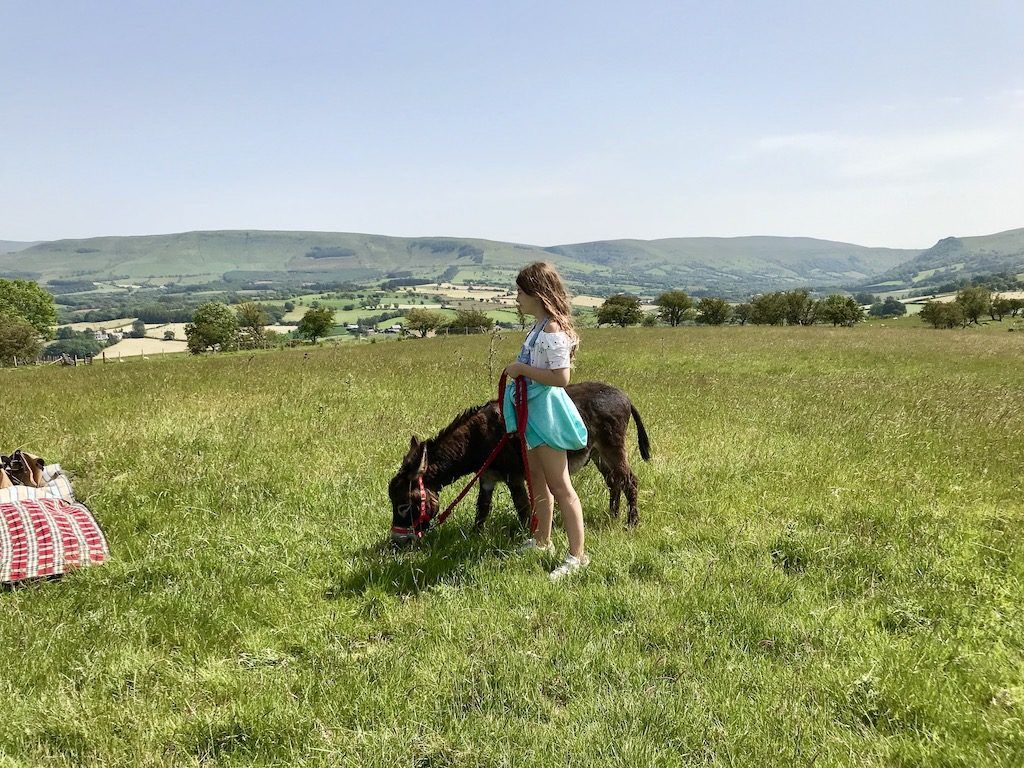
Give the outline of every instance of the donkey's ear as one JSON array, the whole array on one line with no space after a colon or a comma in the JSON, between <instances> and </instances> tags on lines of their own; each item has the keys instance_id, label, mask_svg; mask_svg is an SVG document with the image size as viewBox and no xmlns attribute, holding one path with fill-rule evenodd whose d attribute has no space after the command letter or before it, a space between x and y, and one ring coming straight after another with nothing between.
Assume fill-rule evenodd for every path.
<instances>
[{"instance_id":1,"label":"donkey's ear","mask_svg":"<svg viewBox=\"0 0 1024 768\"><path fill-rule=\"evenodd\" d=\"M416 435L412 435L410 439L410 450L417 448L421 443L420 439Z\"/></svg>"},{"instance_id":2,"label":"donkey's ear","mask_svg":"<svg viewBox=\"0 0 1024 768\"><path fill-rule=\"evenodd\" d=\"M417 474L422 475L426 473L428 462L428 456L427 445L423 443L421 456L417 472Z\"/></svg>"}]
</instances>

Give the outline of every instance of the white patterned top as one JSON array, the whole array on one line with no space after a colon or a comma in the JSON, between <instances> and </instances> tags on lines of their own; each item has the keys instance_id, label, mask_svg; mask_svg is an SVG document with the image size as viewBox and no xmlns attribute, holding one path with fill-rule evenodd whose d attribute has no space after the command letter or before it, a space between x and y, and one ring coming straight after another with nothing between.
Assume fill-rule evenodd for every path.
<instances>
[{"instance_id":1,"label":"white patterned top","mask_svg":"<svg viewBox=\"0 0 1024 768\"><path fill-rule=\"evenodd\" d=\"M562 331L550 333L541 330L538 334L531 353L531 365L538 368L556 370L570 367L570 361L573 344L568 334Z\"/></svg>"}]
</instances>

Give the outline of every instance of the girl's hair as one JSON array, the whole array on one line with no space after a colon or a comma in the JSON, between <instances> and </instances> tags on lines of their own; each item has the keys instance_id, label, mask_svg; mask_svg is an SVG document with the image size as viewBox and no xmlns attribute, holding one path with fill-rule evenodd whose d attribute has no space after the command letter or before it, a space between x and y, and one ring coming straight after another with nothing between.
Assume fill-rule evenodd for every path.
<instances>
[{"instance_id":1,"label":"girl's hair","mask_svg":"<svg viewBox=\"0 0 1024 768\"><path fill-rule=\"evenodd\" d=\"M580 341L572 320L572 311L568 293L559 274L552 264L544 262L536 262L522 269L516 277L516 283L524 292L540 301L547 315L559 325L560 329L568 335L572 342L572 355L574 356Z\"/></svg>"}]
</instances>

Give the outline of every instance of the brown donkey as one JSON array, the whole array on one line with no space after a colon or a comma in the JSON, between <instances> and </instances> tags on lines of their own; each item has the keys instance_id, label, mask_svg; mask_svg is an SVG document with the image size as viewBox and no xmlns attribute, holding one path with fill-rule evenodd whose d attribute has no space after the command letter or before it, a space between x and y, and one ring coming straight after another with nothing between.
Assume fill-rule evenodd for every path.
<instances>
[{"instance_id":1,"label":"brown donkey","mask_svg":"<svg viewBox=\"0 0 1024 768\"><path fill-rule=\"evenodd\" d=\"M478 471L505 431L498 404L495 400L464 411L435 437L425 440L413 436L399 470L388 486L393 512L392 527L411 531L423 507L432 521L439 512L439 491L459 478ZM576 405L589 433L586 448L567 452L570 473L574 473L592 459L604 478L609 491L609 515L618 517L621 494L625 493L628 504L627 522L631 527L638 523L637 480L630 466L626 450L626 434L631 415L636 425L640 451L644 461L651 458L649 441L639 413L622 390L601 382L585 382L566 386L566 392ZM489 515L494 488L499 480L508 486L521 523L526 526L531 515L529 500L518 442L514 438L504 448L481 478L476 513L476 528L481 528ZM414 533L391 533L395 544L414 538Z\"/></svg>"}]
</instances>

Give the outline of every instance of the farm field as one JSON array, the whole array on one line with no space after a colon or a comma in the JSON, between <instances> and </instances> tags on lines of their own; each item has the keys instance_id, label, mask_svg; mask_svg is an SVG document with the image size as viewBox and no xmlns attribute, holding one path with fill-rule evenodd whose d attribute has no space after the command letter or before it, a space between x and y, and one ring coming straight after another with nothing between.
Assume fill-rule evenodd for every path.
<instances>
[{"instance_id":1,"label":"farm field","mask_svg":"<svg viewBox=\"0 0 1024 768\"><path fill-rule=\"evenodd\" d=\"M576 475L593 565L575 581L552 586L545 576L559 558L514 555L521 534L503 487L484 533L474 534L472 498L420 546L396 554L384 545L391 521L386 488L414 434L433 435L463 409L490 398L498 371L517 353L522 333L506 332L489 360L489 335L461 336L200 357L178 355L118 365L0 370L20 418L0 420L0 447L22 447L63 465L110 538L112 561L58 581L0 594L0 766L354 765L905 766L1020 766L1024 754L1024 333L960 333L873 322L853 329L752 327L585 329L574 380L600 379L626 388L645 421L654 456L643 463L630 426L630 456L640 482L640 528L608 518L605 487L593 466Z\"/></svg>"},{"instance_id":2,"label":"farm field","mask_svg":"<svg viewBox=\"0 0 1024 768\"><path fill-rule=\"evenodd\" d=\"M160 338L126 338L104 349L103 353L108 360L122 357L183 352L187 351L187 343L182 337L177 340L164 340Z\"/></svg>"},{"instance_id":3,"label":"farm field","mask_svg":"<svg viewBox=\"0 0 1024 768\"><path fill-rule=\"evenodd\" d=\"M1019 299L1024 298L1024 291L996 291L992 294L1008 299ZM934 298L934 301L948 303L956 300L956 293L941 295ZM929 299L926 298L917 299L918 302L923 303Z\"/></svg>"}]
</instances>

